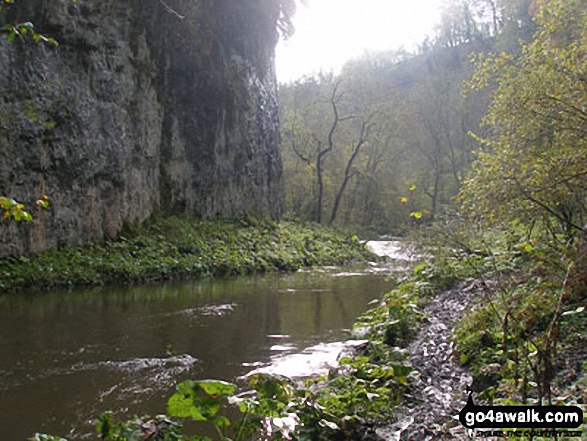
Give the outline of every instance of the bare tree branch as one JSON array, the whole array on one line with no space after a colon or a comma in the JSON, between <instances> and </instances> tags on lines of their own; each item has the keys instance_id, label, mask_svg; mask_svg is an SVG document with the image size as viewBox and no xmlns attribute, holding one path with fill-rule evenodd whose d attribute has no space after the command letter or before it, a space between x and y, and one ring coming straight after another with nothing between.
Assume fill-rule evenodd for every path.
<instances>
[{"instance_id":1,"label":"bare tree branch","mask_svg":"<svg viewBox=\"0 0 587 441\"><path fill-rule=\"evenodd\" d=\"M180 14L168 5L166 4L164 0L160 0L160 2L167 12L168 12L183 20L186 17Z\"/></svg>"}]
</instances>

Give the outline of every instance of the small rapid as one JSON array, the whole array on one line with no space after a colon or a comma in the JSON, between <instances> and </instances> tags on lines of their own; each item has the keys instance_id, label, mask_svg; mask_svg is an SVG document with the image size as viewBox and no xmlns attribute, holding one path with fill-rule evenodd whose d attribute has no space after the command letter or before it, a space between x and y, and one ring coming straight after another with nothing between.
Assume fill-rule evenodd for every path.
<instances>
[{"instance_id":1,"label":"small rapid","mask_svg":"<svg viewBox=\"0 0 587 441\"><path fill-rule=\"evenodd\" d=\"M189 379L220 379L232 382L257 370L296 378L323 374L336 365L338 354L355 343L346 341L355 319L394 285L389 277L397 267L410 262L396 245L369 242L371 249L386 256L386 261L351 266L308 269L293 273L265 274L222 279L170 282L160 284L80 290L26 293L18 296L0 295L0 424L3 428L2 441L22 441L36 432L49 433L71 439L93 439L93 419L109 409L121 418L165 412L167 400L179 382Z\"/></svg>"}]
</instances>

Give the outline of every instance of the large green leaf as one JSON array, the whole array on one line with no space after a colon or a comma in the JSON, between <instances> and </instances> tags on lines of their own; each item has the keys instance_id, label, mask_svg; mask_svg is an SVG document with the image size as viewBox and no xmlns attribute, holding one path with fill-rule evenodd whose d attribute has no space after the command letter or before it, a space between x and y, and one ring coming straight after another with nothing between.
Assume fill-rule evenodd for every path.
<instances>
[{"instance_id":1,"label":"large green leaf","mask_svg":"<svg viewBox=\"0 0 587 441\"><path fill-rule=\"evenodd\" d=\"M233 394L236 390L236 386L234 384L219 380L202 380L194 382L200 387L208 394L212 396L216 396Z\"/></svg>"},{"instance_id":2,"label":"large green leaf","mask_svg":"<svg viewBox=\"0 0 587 441\"><path fill-rule=\"evenodd\" d=\"M233 384L217 380L203 380L201 381L187 381L180 383L177 387L177 392L168 400L168 411L170 415L182 418L189 418L200 421L214 421L216 415L220 407L220 403L217 397L232 393L237 389Z\"/></svg>"}]
</instances>

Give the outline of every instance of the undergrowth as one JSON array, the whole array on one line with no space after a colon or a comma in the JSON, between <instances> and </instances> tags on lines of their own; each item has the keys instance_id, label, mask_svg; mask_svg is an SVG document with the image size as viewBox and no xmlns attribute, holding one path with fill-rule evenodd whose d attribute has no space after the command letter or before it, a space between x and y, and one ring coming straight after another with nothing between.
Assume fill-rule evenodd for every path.
<instances>
[{"instance_id":1,"label":"undergrowth","mask_svg":"<svg viewBox=\"0 0 587 441\"><path fill-rule=\"evenodd\" d=\"M322 226L289 222L253 222L199 221L186 217L171 217L130 229L116 239L80 247L64 247L32 256L7 257L0 260L0 290L7 291L38 287L44 289L52 287L101 285L115 283L147 282L178 278L236 275L258 272L295 270L304 267L319 265L337 265L373 257L360 242L356 236L350 237L335 232Z\"/></svg>"},{"instance_id":2,"label":"undergrowth","mask_svg":"<svg viewBox=\"0 0 587 441\"><path fill-rule=\"evenodd\" d=\"M497 404L542 403L584 405L586 399L587 363L585 293L582 242L557 246L536 232L527 232L517 224L501 230L464 232L456 227L438 242L438 236L430 235L423 244L422 253L432 257L417 266L371 309L359 317L353 329L355 337L369 339L361 354L340 359L341 365L328 376L310 380L303 385L295 384L288 379L263 376L248 380L248 392L236 393L236 385L219 403L220 396L214 393L203 393L198 382L188 384L192 392L183 390L185 405L178 414L177 407L169 407L169 413L178 417L204 420L218 427L218 439L250 439L262 433L274 439L318 440L359 439L372 427L393 420L393 411L409 388L409 365L405 348L416 335L425 317L424 310L427 302L437 293L456 286L475 287L479 295L474 305L459 321L453 336L456 346L455 357L472 370L474 378L473 388L480 398ZM119 423L102 439L123 440L116 434L133 427L169 427L168 440L199 440L204 438L181 435L178 428L162 416L155 420L143 418L142 425L135 422ZM243 416L240 421L227 421L217 415L223 405L239 407ZM204 410L194 411L193 407L204 406Z\"/></svg>"},{"instance_id":3,"label":"undergrowth","mask_svg":"<svg viewBox=\"0 0 587 441\"><path fill-rule=\"evenodd\" d=\"M445 262L436 265L445 266L463 288L475 288L479 295L473 305L457 323L453 336L456 347L455 356L460 362L470 368L473 374L473 389L480 399L498 405L527 404L583 405L585 411L585 371L587 355L587 312L585 308L587 297L587 239L580 235L571 240L566 236L541 229L537 226L514 222L491 230L477 230L471 225L456 225L431 234L424 243L429 247L439 246L444 252L435 256Z\"/></svg>"},{"instance_id":4,"label":"undergrowth","mask_svg":"<svg viewBox=\"0 0 587 441\"><path fill-rule=\"evenodd\" d=\"M311 378L302 383L283 377L260 374L250 376L242 386L215 380L188 381L178 385L177 393L170 398L167 412L173 419L163 414L153 418L145 416L124 422L117 422L112 414L106 414L99 418L97 429L103 440L117 441L142 440L154 435L165 441L202 441L210 438L184 434L181 422L192 420L207 422L215 428L218 440L279 439L306 440L336 440L359 439L373 427L393 419L393 411L402 401L409 386L409 375L412 369L407 361L408 351L403 349L414 336L423 314L421 309L429 297L448 282L449 270L436 267L432 270L421 264L375 307L360 317L354 328L368 327L369 340L359 353L348 354L339 360L339 366L326 376ZM223 412L230 407L240 411L240 417L229 419L236 412Z\"/></svg>"}]
</instances>

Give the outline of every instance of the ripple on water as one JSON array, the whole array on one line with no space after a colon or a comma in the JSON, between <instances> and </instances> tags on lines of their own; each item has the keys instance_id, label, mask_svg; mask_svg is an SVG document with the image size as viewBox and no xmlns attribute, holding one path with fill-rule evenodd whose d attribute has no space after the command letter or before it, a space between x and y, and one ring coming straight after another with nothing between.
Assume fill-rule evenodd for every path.
<instances>
[{"instance_id":1,"label":"ripple on water","mask_svg":"<svg viewBox=\"0 0 587 441\"><path fill-rule=\"evenodd\" d=\"M176 311L159 314L159 316L163 316L163 317L180 315L187 316L196 316L200 315L207 316L223 316L229 314L233 312L237 305L233 303L229 304L213 305L206 305L198 307L193 308L189 308Z\"/></svg>"},{"instance_id":2,"label":"ripple on water","mask_svg":"<svg viewBox=\"0 0 587 441\"><path fill-rule=\"evenodd\" d=\"M172 370L177 373L180 373L191 369L198 361L197 359L188 354L183 354L165 358L136 358L124 361L103 361L95 363L79 363L71 367L71 371L93 370L108 369L129 372L136 372L148 369L164 369L168 371Z\"/></svg>"}]
</instances>

